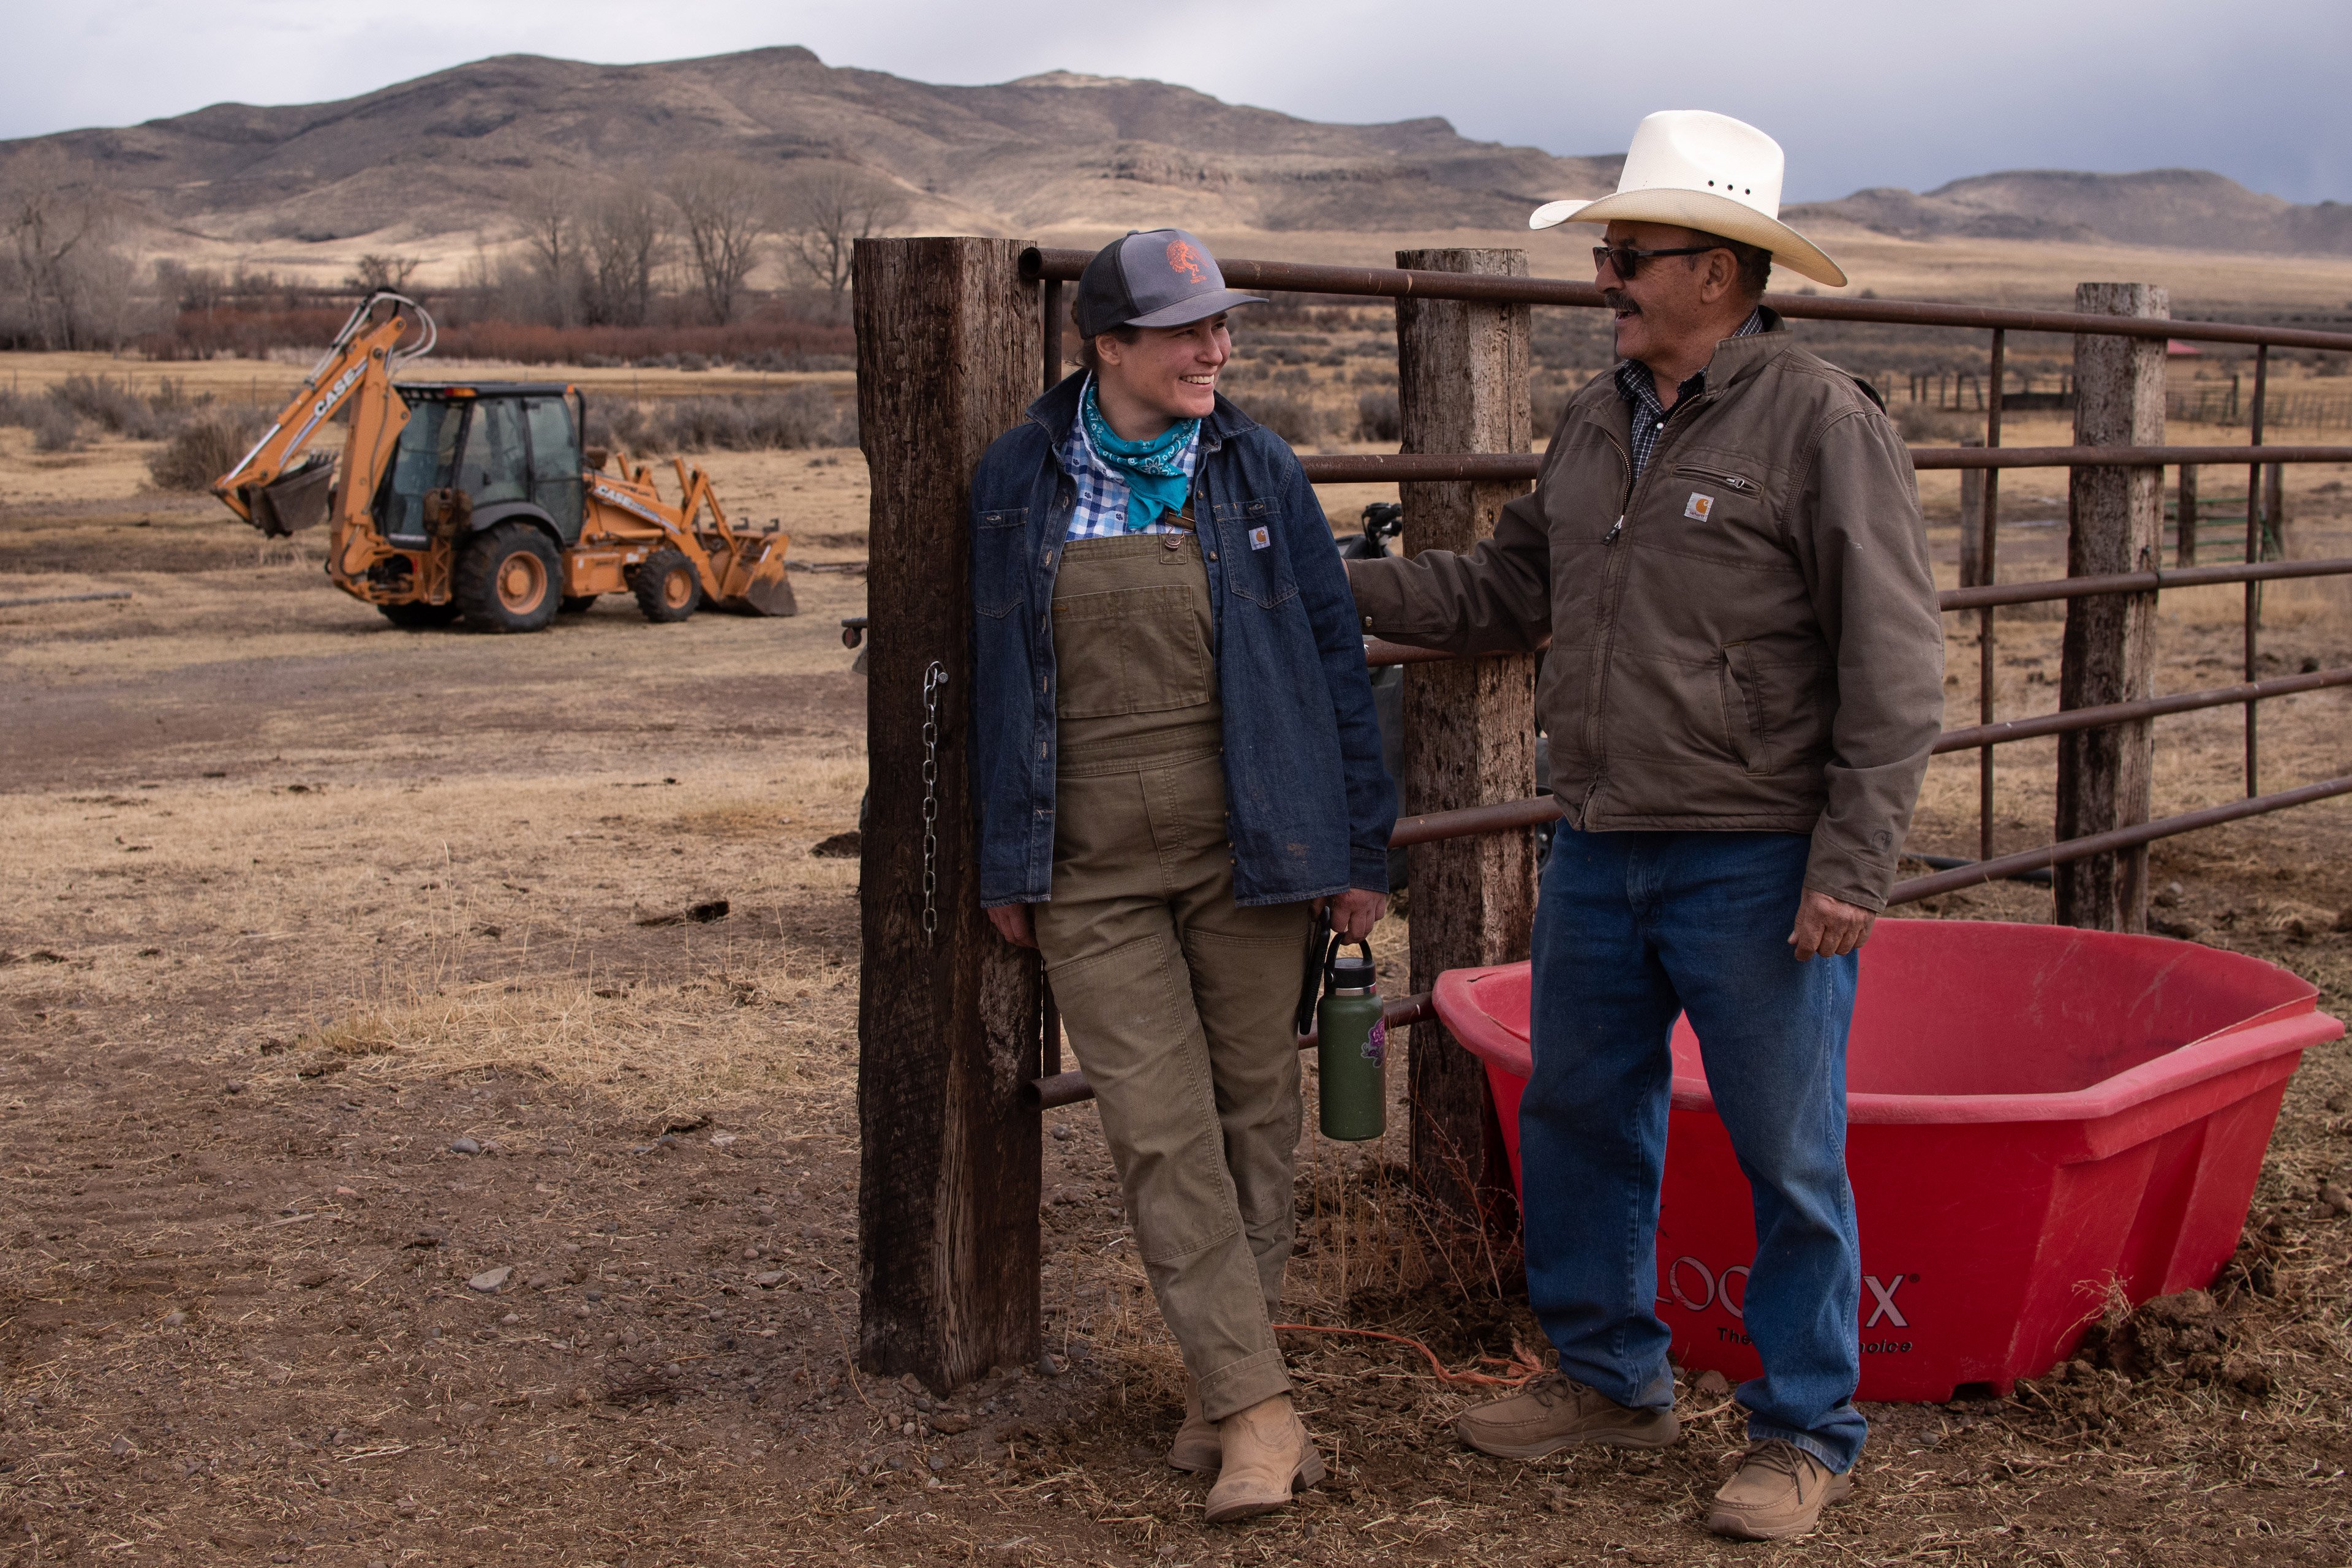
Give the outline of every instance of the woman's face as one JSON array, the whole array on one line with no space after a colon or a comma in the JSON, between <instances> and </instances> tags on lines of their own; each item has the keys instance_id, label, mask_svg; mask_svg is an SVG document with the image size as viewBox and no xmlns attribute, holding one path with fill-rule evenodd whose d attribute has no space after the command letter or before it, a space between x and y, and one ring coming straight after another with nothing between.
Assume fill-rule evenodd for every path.
<instances>
[{"instance_id":1,"label":"woman's face","mask_svg":"<svg viewBox=\"0 0 2352 1568\"><path fill-rule=\"evenodd\" d=\"M1226 314L1221 313L1203 321L1175 328L1142 329L1139 339L1126 344L1107 334L1096 341L1104 394L1108 402L1126 405L1168 423L1207 416L1213 411L1217 373L1232 355Z\"/></svg>"}]
</instances>

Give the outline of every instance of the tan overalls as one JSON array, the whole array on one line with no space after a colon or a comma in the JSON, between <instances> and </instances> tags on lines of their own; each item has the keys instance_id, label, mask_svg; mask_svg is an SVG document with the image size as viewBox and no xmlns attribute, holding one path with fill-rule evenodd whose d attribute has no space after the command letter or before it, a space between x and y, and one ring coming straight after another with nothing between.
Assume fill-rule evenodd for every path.
<instances>
[{"instance_id":1,"label":"tan overalls","mask_svg":"<svg viewBox=\"0 0 2352 1568\"><path fill-rule=\"evenodd\" d=\"M1091 1085L1154 1294L1213 1421L1290 1389L1270 1324L1294 1241L1293 1173L1301 1123L1300 1073L1292 1025L1310 906L1237 907L1226 822L1221 708L1208 582L1196 537L1157 532L1066 542L1053 600L1059 750L1055 842L1049 902L1033 906L1035 934L1070 1041Z\"/></svg>"}]
</instances>

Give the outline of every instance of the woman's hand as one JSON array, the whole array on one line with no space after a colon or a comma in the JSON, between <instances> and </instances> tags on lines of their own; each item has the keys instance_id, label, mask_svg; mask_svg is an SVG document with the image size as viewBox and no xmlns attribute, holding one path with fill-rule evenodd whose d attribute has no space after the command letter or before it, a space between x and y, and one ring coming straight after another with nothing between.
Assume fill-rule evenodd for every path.
<instances>
[{"instance_id":1,"label":"woman's hand","mask_svg":"<svg viewBox=\"0 0 2352 1568\"><path fill-rule=\"evenodd\" d=\"M1024 904L989 907L985 911L995 930L1005 941L1019 947L1034 949L1037 945L1034 936L1030 908Z\"/></svg>"},{"instance_id":2,"label":"woman's hand","mask_svg":"<svg viewBox=\"0 0 2352 1568\"><path fill-rule=\"evenodd\" d=\"M1360 889L1350 889L1332 899L1319 899L1314 901L1314 911L1320 914L1327 907L1330 910L1332 929L1344 942L1364 942L1377 922L1386 911L1387 898L1386 894Z\"/></svg>"}]
</instances>

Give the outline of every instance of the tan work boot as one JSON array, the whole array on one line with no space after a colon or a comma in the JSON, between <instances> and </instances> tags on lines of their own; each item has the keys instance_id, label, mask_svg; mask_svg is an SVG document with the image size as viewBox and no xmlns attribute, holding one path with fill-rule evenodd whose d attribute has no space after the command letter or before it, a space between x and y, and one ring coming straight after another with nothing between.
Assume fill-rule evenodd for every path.
<instances>
[{"instance_id":1,"label":"tan work boot","mask_svg":"<svg viewBox=\"0 0 2352 1568\"><path fill-rule=\"evenodd\" d=\"M1255 1516L1289 1504L1295 1492L1320 1483L1326 1474L1318 1453L1296 1414L1289 1394L1273 1396L1217 1423L1223 1464L1219 1479L1207 1497L1206 1521L1219 1524Z\"/></svg>"},{"instance_id":2,"label":"tan work boot","mask_svg":"<svg viewBox=\"0 0 2352 1568\"><path fill-rule=\"evenodd\" d=\"M1195 1473L1215 1473L1223 1464L1218 1426L1204 1416L1197 1385L1188 1377L1186 1381L1185 1415L1167 1454L1167 1463L1174 1468Z\"/></svg>"},{"instance_id":3,"label":"tan work boot","mask_svg":"<svg viewBox=\"0 0 2352 1568\"><path fill-rule=\"evenodd\" d=\"M1845 1500L1853 1489L1851 1475L1836 1473L1817 1458L1783 1440L1774 1439L1752 1444L1744 1454L1738 1472L1719 1491L1706 1521L1708 1529L1718 1534L1744 1540L1773 1540L1802 1535L1814 1529L1824 1508Z\"/></svg>"},{"instance_id":4,"label":"tan work boot","mask_svg":"<svg viewBox=\"0 0 2352 1568\"><path fill-rule=\"evenodd\" d=\"M1629 1409L1555 1371L1538 1378L1518 1393L1466 1411L1455 1423L1456 1433L1466 1445L1494 1456L1521 1459L1536 1458L1577 1443L1656 1449L1672 1444L1679 1434L1678 1419L1671 1408L1660 1411Z\"/></svg>"}]
</instances>

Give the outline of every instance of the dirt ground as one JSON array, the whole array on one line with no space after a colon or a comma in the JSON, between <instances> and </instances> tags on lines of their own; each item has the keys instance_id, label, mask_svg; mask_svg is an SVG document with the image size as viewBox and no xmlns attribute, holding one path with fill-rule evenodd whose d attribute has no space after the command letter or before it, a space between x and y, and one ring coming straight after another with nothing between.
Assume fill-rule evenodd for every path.
<instances>
[{"instance_id":1,"label":"dirt ground","mask_svg":"<svg viewBox=\"0 0 2352 1568\"><path fill-rule=\"evenodd\" d=\"M2341 1563L2352 1559L2347 1350L2352 1080L2338 1046L2306 1058L2273 1141L2242 1261L2153 1368L2115 1350L2003 1399L1880 1407L1855 1500L1802 1545L1733 1547L1696 1523L1740 1438L1722 1395L1684 1387L1687 1437L1666 1454L1505 1464L1460 1449L1447 1424L1475 1395L1440 1385L1415 1353L1377 1342L1288 1335L1305 1411L1333 1478L1288 1513L1232 1530L1200 1523L1204 1485L1160 1463L1179 1413L1175 1353L1151 1314L1090 1107L1048 1113L1045 1361L950 1391L876 1381L856 1370L856 861L816 852L856 820L866 695L835 623L864 609L855 572L799 574L800 616L648 626L617 601L531 638L398 631L329 587L303 540L267 547L213 503L142 492L141 449L118 441L46 458L3 431L0 467L19 502L0 510L0 599L128 592L130 598L0 607L0 1562L412 1563L1681 1562ZM1297 1316L1418 1336L1455 1370L1535 1340L1509 1265L1430 1228L1402 1192L1396 1134L1365 1149L1303 1148ZM2352 1005L2352 807L2337 802L2158 846L2155 871L2178 933L2281 962ZM782 518L800 562L845 565L864 554L864 473L855 453L716 454L705 459L738 515ZM2232 710L2164 721L2159 810L2234 794L2238 719ZM2344 771L2342 692L2268 707L2269 788ZM2163 689L2234 679L2236 598L2168 602ZM2341 601L2302 587L2272 592L2266 644L2279 669L2352 662ZM2055 481L2011 476L2003 557L2020 576L2063 571ZM2059 622L2002 620L2001 711L2053 707ZM2053 751L2042 742L2001 752L2002 847L2047 837ZM1973 852L1974 757L1937 763L1913 847ZM2296 477L2297 549L2351 553L2326 476ZM1940 900L1934 916L2048 920L2048 894L2011 884ZM1950 620L1951 719L1974 717L1974 623ZM1927 487L1943 573L1953 571L1953 495ZM1343 520L1381 491L1333 487L1326 506ZM1393 916L1376 939L1393 964L1405 933Z\"/></svg>"}]
</instances>

